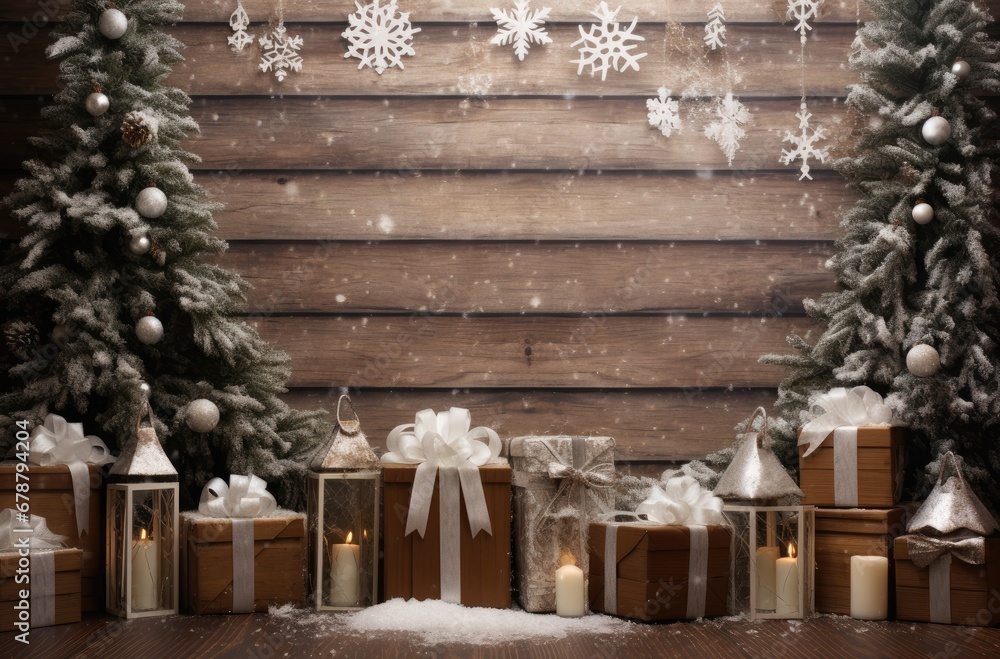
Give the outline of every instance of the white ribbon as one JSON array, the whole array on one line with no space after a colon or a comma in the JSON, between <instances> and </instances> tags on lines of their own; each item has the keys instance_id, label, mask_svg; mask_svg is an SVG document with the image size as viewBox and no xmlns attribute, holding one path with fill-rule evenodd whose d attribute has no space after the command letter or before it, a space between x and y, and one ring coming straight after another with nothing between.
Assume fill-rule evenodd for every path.
<instances>
[{"instance_id":1,"label":"white ribbon","mask_svg":"<svg viewBox=\"0 0 1000 659\"><path fill-rule=\"evenodd\" d=\"M687 619L698 619L705 617L707 598L707 581L709 546L709 537L707 527L702 525L687 525L690 532L690 541L686 614Z\"/></svg>"},{"instance_id":2,"label":"white ribbon","mask_svg":"<svg viewBox=\"0 0 1000 659\"><path fill-rule=\"evenodd\" d=\"M867 386L858 386L849 390L845 388L836 388L812 398L810 407L824 410L821 414L803 426L797 444L809 446L803 457L809 457L835 429L842 426L884 426L895 425L892 409L884 403L882 397Z\"/></svg>"},{"instance_id":3,"label":"white ribbon","mask_svg":"<svg viewBox=\"0 0 1000 659\"><path fill-rule=\"evenodd\" d=\"M38 549L53 549L63 547L67 537L52 532L47 526L45 518L37 515L30 515L27 522L20 521L15 510L7 508L0 513L0 551L8 551L21 548L26 546L33 550Z\"/></svg>"},{"instance_id":4,"label":"white ribbon","mask_svg":"<svg viewBox=\"0 0 1000 659\"><path fill-rule=\"evenodd\" d=\"M724 525L723 500L701 486L696 480L688 476L677 476L666 481L662 487L654 485L646 500L637 506L636 513L645 514L650 521L670 525Z\"/></svg>"},{"instance_id":5,"label":"white ribbon","mask_svg":"<svg viewBox=\"0 0 1000 659\"><path fill-rule=\"evenodd\" d=\"M950 573L953 556L949 553L945 553L929 565L929 617L931 623L951 624L951 596Z\"/></svg>"},{"instance_id":6,"label":"white ribbon","mask_svg":"<svg viewBox=\"0 0 1000 659\"><path fill-rule=\"evenodd\" d=\"M89 519L90 475L87 463L99 465L109 464L114 462L109 449L100 438L93 436L84 436L82 423L68 423L61 415L49 414L42 425L35 427L31 432L29 444L29 462L41 466L66 465L69 469L73 486L77 527L78 532L81 536L89 532Z\"/></svg>"},{"instance_id":7,"label":"white ribbon","mask_svg":"<svg viewBox=\"0 0 1000 659\"><path fill-rule=\"evenodd\" d=\"M859 498L858 491L858 426L843 426L835 429L833 438L834 476L834 498L836 506L845 507L857 507Z\"/></svg>"},{"instance_id":8,"label":"white ribbon","mask_svg":"<svg viewBox=\"0 0 1000 659\"><path fill-rule=\"evenodd\" d=\"M51 626L55 625L55 552L49 551L31 552L29 560L30 598L30 624L31 628Z\"/></svg>"}]
</instances>

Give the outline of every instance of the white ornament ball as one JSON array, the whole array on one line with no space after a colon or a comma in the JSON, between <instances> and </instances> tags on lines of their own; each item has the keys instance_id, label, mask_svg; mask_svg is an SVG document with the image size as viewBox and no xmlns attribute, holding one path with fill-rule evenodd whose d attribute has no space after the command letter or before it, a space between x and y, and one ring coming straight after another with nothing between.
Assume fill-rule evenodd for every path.
<instances>
[{"instance_id":1,"label":"white ornament ball","mask_svg":"<svg viewBox=\"0 0 1000 659\"><path fill-rule=\"evenodd\" d=\"M115 8L111 8L104 11L99 18L98 27L101 34L107 38L112 39L118 39L124 35L128 27L128 20L124 13Z\"/></svg>"},{"instance_id":2,"label":"white ornament ball","mask_svg":"<svg viewBox=\"0 0 1000 659\"><path fill-rule=\"evenodd\" d=\"M937 373L941 367L941 363L939 353L934 347L924 344L919 344L911 348L906 357L906 363L908 371L918 377L929 377Z\"/></svg>"},{"instance_id":3,"label":"white ornament ball","mask_svg":"<svg viewBox=\"0 0 1000 659\"><path fill-rule=\"evenodd\" d=\"M164 333L164 329L160 320L154 316L145 316L138 321L135 326L135 331L138 339L143 343L149 345L158 343L163 337Z\"/></svg>"},{"instance_id":4,"label":"white ornament ball","mask_svg":"<svg viewBox=\"0 0 1000 659\"><path fill-rule=\"evenodd\" d=\"M151 186L144 189L137 195L136 202L136 210L144 217L150 219L156 219L163 215L169 202L164 192L157 187Z\"/></svg>"},{"instance_id":5,"label":"white ornament ball","mask_svg":"<svg viewBox=\"0 0 1000 659\"><path fill-rule=\"evenodd\" d=\"M143 235L138 236L133 236L130 242L130 251L137 255L145 255L151 250L151 241L147 236Z\"/></svg>"},{"instance_id":6,"label":"white ornament ball","mask_svg":"<svg viewBox=\"0 0 1000 659\"><path fill-rule=\"evenodd\" d=\"M971 73L971 66L967 61L959 59L954 62L951 68L951 72L961 81L965 81Z\"/></svg>"},{"instance_id":7,"label":"white ornament ball","mask_svg":"<svg viewBox=\"0 0 1000 659\"><path fill-rule=\"evenodd\" d=\"M88 113L95 117L100 116L107 112L110 106L109 98L104 94L100 92L93 92L87 96L85 103L85 107Z\"/></svg>"},{"instance_id":8,"label":"white ornament ball","mask_svg":"<svg viewBox=\"0 0 1000 659\"><path fill-rule=\"evenodd\" d=\"M143 381L140 385L140 389L144 395L148 398L151 392L151 388L149 384Z\"/></svg>"},{"instance_id":9,"label":"white ornament ball","mask_svg":"<svg viewBox=\"0 0 1000 659\"><path fill-rule=\"evenodd\" d=\"M949 122L944 117L938 116L933 116L926 121L922 127L922 135L925 141L934 146L940 146L947 142L951 137L952 129Z\"/></svg>"},{"instance_id":10,"label":"white ornament ball","mask_svg":"<svg viewBox=\"0 0 1000 659\"><path fill-rule=\"evenodd\" d=\"M192 401L187 405L186 414L186 422L189 427L196 432L205 433L212 431L218 424L220 417L220 412L217 406L212 402L206 399L197 399Z\"/></svg>"},{"instance_id":11,"label":"white ornament ball","mask_svg":"<svg viewBox=\"0 0 1000 659\"><path fill-rule=\"evenodd\" d=\"M912 210L912 219L918 224L925 225L932 221L935 215L933 207L929 204L925 202L917 203Z\"/></svg>"}]
</instances>

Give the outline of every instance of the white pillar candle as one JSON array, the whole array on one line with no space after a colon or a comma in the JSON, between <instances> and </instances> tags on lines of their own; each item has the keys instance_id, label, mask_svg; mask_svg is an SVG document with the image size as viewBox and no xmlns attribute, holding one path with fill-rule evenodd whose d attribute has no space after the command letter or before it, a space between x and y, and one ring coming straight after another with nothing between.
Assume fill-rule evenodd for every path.
<instances>
[{"instance_id":1,"label":"white pillar candle","mask_svg":"<svg viewBox=\"0 0 1000 659\"><path fill-rule=\"evenodd\" d=\"M555 579L556 615L564 617L579 617L586 615L586 596L584 576L583 571L573 563L567 563L557 569Z\"/></svg>"},{"instance_id":2,"label":"white pillar candle","mask_svg":"<svg viewBox=\"0 0 1000 659\"><path fill-rule=\"evenodd\" d=\"M780 555L779 547L768 546L758 548L756 552L756 576L757 580L756 591L756 607L758 611L774 611L776 607L775 584L776 584L775 573L776 562Z\"/></svg>"},{"instance_id":3,"label":"white pillar candle","mask_svg":"<svg viewBox=\"0 0 1000 659\"><path fill-rule=\"evenodd\" d=\"M142 529L139 539L133 541L131 565L131 610L136 611L153 610L159 608L160 593L159 564L159 538L147 538L146 530Z\"/></svg>"},{"instance_id":4,"label":"white pillar candle","mask_svg":"<svg viewBox=\"0 0 1000 659\"><path fill-rule=\"evenodd\" d=\"M877 556L851 556L851 567L850 614L852 618L867 620L886 620L888 613L888 575L889 565L888 558Z\"/></svg>"},{"instance_id":5,"label":"white pillar candle","mask_svg":"<svg viewBox=\"0 0 1000 659\"><path fill-rule=\"evenodd\" d=\"M331 578L329 594L330 606L350 607L358 606L360 594L360 546L351 543L353 534L349 533L344 544L333 544L330 551L331 565Z\"/></svg>"},{"instance_id":6,"label":"white pillar candle","mask_svg":"<svg viewBox=\"0 0 1000 659\"><path fill-rule=\"evenodd\" d=\"M789 550L790 556L778 559L775 568L776 590L776 614L785 616L794 617L799 615L799 581L798 560L795 556L794 546L790 545Z\"/></svg>"}]
</instances>

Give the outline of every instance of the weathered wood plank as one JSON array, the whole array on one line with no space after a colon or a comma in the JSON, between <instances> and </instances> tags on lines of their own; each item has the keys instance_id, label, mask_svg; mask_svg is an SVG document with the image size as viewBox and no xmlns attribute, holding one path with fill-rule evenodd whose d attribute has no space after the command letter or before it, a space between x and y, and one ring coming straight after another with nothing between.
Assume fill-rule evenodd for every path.
<instances>
[{"instance_id":1,"label":"weathered wood plank","mask_svg":"<svg viewBox=\"0 0 1000 659\"><path fill-rule=\"evenodd\" d=\"M412 422L415 411L425 409L444 410L454 406L470 409L474 425L485 425L496 430L503 440L533 434L607 435L616 438L616 461L688 461L729 446L735 438L734 428L757 406L771 407L775 398L774 389L726 390L706 389L702 390L575 391L387 390L356 390L349 392L370 443L384 449L386 436L397 424ZM341 389L293 389L282 398L299 409L326 409L333 416Z\"/></svg>"},{"instance_id":2,"label":"weathered wood plank","mask_svg":"<svg viewBox=\"0 0 1000 659\"><path fill-rule=\"evenodd\" d=\"M701 243L659 244L588 243L580 244L545 244L441 242L401 244L397 242L375 243L302 242L296 243L237 243L220 260L221 265L241 273L254 287L249 298L251 313L405 313L416 311L435 313L544 314L644 312L717 312L755 315L778 309L785 313L802 313L801 299L835 289L835 278L822 266L832 252L829 243L733 244Z\"/></svg>"},{"instance_id":3,"label":"weathered wood plank","mask_svg":"<svg viewBox=\"0 0 1000 659\"><path fill-rule=\"evenodd\" d=\"M293 373L289 386L297 387L522 388L649 388L722 387L749 388L777 386L785 369L757 364L761 353L788 351L785 338L791 332L807 332L813 325L808 319L775 317L769 319L708 316L597 316L580 318L450 317L415 314L401 317L267 317L250 319L264 338L290 354Z\"/></svg>"}]
</instances>

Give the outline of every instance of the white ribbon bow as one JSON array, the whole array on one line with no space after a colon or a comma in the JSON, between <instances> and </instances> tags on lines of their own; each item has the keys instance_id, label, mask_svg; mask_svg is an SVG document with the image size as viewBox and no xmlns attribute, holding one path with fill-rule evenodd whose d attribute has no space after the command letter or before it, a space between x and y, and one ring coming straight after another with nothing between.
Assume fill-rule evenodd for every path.
<instances>
[{"instance_id":1,"label":"white ribbon bow","mask_svg":"<svg viewBox=\"0 0 1000 659\"><path fill-rule=\"evenodd\" d=\"M803 426L797 444L809 446L803 457L812 454L836 428L846 426L858 427L863 426L881 426L896 425L892 409L884 403L881 395L866 386L858 386L849 390L845 388L835 388L824 394L814 396L810 403L812 408L820 408L825 412Z\"/></svg>"},{"instance_id":2,"label":"white ribbon bow","mask_svg":"<svg viewBox=\"0 0 1000 659\"><path fill-rule=\"evenodd\" d=\"M452 408L447 412L434 413L430 408L416 413L415 424L403 424L393 429L387 439L388 452L380 458L384 464L417 464L407 520L406 535L416 530L422 538L425 532L438 469L446 470L457 469L459 480L455 481L464 497L473 538L481 529L492 535L488 510L478 468L499 457L501 445L497 432L485 427L471 428L471 413L465 408ZM455 493L442 471L442 499ZM443 490L447 487L453 492L447 493Z\"/></svg>"},{"instance_id":3,"label":"white ribbon bow","mask_svg":"<svg viewBox=\"0 0 1000 659\"><path fill-rule=\"evenodd\" d=\"M67 537L56 534L48 529L45 518L37 515L30 515L27 522L18 520L16 510L8 508L0 512L0 551L5 551L22 548L27 546L33 549L50 549L63 547Z\"/></svg>"},{"instance_id":4,"label":"white ribbon bow","mask_svg":"<svg viewBox=\"0 0 1000 659\"><path fill-rule=\"evenodd\" d=\"M713 495L711 491L703 489L697 481L689 476L680 476L669 479L662 487L654 485L647 499L637 506L636 513L645 514L649 520L662 524L679 525L720 525L724 523L722 509L724 500Z\"/></svg>"},{"instance_id":5,"label":"white ribbon bow","mask_svg":"<svg viewBox=\"0 0 1000 659\"><path fill-rule=\"evenodd\" d=\"M203 489L199 504L199 512L209 517L222 518L253 518L266 516L278 508L276 500L268 490L266 481L254 475L245 476L233 474L229 478L229 485L224 479L216 477L210 480Z\"/></svg>"},{"instance_id":6,"label":"white ribbon bow","mask_svg":"<svg viewBox=\"0 0 1000 659\"><path fill-rule=\"evenodd\" d=\"M49 414L42 425L35 427L31 432L29 444L29 462L41 466L66 465L69 469L73 486L78 534L83 535L89 531L89 518L90 476L87 463L101 465L113 463L115 459L103 441L95 436L84 436L82 423L68 423L61 415Z\"/></svg>"}]
</instances>

